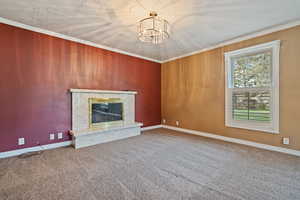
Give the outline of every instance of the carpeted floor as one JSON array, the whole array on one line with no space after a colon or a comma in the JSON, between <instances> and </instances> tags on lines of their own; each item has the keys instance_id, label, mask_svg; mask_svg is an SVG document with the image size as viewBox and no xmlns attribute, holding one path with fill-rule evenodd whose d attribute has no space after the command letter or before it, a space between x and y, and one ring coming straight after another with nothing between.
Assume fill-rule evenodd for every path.
<instances>
[{"instance_id":1,"label":"carpeted floor","mask_svg":"<svg viewBox=\"0 0 300 200\"><path fill-rule=\"evenodd\" d=\"M74 200L121 200L126 199L149 200L186 200L190 199L205 200L232 200L236 199L259 200L300 200L300 158L293 156L261 150L245 146L180 133L163 129L157 129L152 131L144 132L141 136L77 150L70 147L46 151L40 155L24 158L17 157L0 160L0 199L5 200L9 199L14 200L22 199L27 200L63 200L67 199Z\"/></svg>"}]
</instances>

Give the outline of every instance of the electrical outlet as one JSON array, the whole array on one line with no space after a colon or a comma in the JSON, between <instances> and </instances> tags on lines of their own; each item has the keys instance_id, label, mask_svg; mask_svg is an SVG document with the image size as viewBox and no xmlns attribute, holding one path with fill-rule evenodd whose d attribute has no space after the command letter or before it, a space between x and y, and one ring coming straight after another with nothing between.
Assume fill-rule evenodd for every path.
<instances>
[{"instance_id":1,"label":"electrical outlet","mask_svg":"<svg viewBox=\"0 0 300 200\"><path fill-rule=\"evenodd\" d=\"M58 138L59 139L63 139L63 133L61 132L57 134Z\"/></svg>"},{"instance_id":2,"label":"electrical outlet","mask_svg":"<svg viewBox=\"0 0 300 200\"><path fill-rule=\"evenodd\" d=\"M165 124L166 123L166 119L162 119L162 123Z\"/></svg>"},{"instance_id":3,"label":"electrical outlet","mask_svg":"<svg viewBox=\"0 0 300 200\"><path fill-rule=\"evenodd\" d=\"M55 138L55 134L50 134L50 140L54 140Z\"/></svg>"},{"instance_id":4,"label":"electrical outlet","mask_svg":"<svg viewBox=\"0 0 300 200\"><path fill-rule=\"evenodd\" d=\"M176 121L176 126L179 126L179 121Z\"/></svg>"},{"instance_id":5,"label":"electrical outlet","mask_svg":"<svg viewBox=\"0 0 300 200\"><path fill-rule=\"evenodd\" d=\"M18 145L24 145L25 143L25 139L23 138L18 138Z\"/></svg>"},{"instance_id":6,"label":"electrical outlet","mask_svg":"<svg viewBox=\"0 0 300 200\"><path fill-rule=\"evenodd\" d=\"M282 144L289 145L290 142L289 139L290 138L284 137L282 142L284 143Z\"/></svg>"}]
</instances>

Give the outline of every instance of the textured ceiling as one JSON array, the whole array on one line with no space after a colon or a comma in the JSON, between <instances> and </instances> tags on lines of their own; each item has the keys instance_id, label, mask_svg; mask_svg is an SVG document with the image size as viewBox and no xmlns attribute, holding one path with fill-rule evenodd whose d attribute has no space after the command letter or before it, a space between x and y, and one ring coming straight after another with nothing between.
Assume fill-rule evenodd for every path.
<instances>
[{"instance_id":1,"label":"textured ceiling","mask_svg":"<svg viewBox=\"0 0 300 200\"><path fill-rule=\"evenodd\" d=\"M165 60L195 51L200 50L231 39L281 24L300 19L300 0L0 0L0 17L70 36L125 51L134 54L158 60ZM160 16L168 20L171 25L171 38L159 46L140 42L137 38L137 21L148 16L150 10L157 11Z\"/></svg>"}]
</instances>

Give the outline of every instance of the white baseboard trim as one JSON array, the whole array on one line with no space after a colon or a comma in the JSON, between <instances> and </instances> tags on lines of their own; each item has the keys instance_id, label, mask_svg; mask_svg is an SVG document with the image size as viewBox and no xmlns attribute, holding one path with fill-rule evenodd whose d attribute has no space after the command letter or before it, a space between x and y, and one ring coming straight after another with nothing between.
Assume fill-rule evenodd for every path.
<instances>
[{"instance_id":1,"label":"white baseboard trim","mask_svg":"<svg viewBox=\"0 0 300 200\"><path fill-rule=\"evenodd\" d=\"M145 127L141 128L141 131L145 131L159 128L163 128L162 127L161 123L160 125L157 125Z\"/></svg>"},{"instance_id":2,"label":"white baseboard trim","mask_svg":"<svg viewBox=\"0 0 300 200\"><path fill-rule=\"evenodd\" d=\"M296 150L279 147L270 145L253 142L245 140L228 137L218 135L204 132L193 130L181 128L176 127L167 125L162 125L162 128L170 129L173 130L201 136L211 138L225 141L234 143L241 144L249 146L267 150L279 152L292 155L299 156L300 158L300 151Z\"/></svg>"},{"instance_id":3,"label":"white baseboard trim","mask_svg":"<svg viewBox=\"0 0 300 200\"><path fill-rule=\"evenodd\" d=\"M26 148L14 150L13 151L1 152L0 153L0 159L2 158L6 158L20 155L26 153L34 152L37 151L53 149L62 147L69 146L72 144L72 141L64 141L66 142L62 142L50 144L39 146Z\"/></svg>"},{"instance_id":4,"label":"white baseboard trim","mask_svg":"<svg viewBox=\"0 0 300 200\"><path fill-rule=\"evenodd\" d=\"M143 131L155 129L160 128L164 128L177 131L191 134L206 137L220 140L234 143L241 144L258 148L288 154L298 156L300 157L300 151L296 150L279 147L274 146L270 145L253 142L245 140L228 137L218 135L199 131L188 129L180 128L172 126L166 125L156 125L154 126L150 126L142 128L141 127L141 131ZM2 158L6 158L20 155L22 154L36 151L53 149L72 145L72 141L66 141L64 142L56 143L45 145L27 148L10 151L4 152L0 152L0 159Z\"/></svg>"},{"instance_id":5,"label":"white baseboard trim","mask_svg":"<svg viewBox=\"0 0 300 200\"><path fill-rule=\"evenodd\" d=\"M66 141L64 142L56 143L45 145L33 147L26 148L20 149L4 152L0 152L0 159L2 158L6 158L20 155L26 153L38 151L45 150L53 149L63 147L72 145L72 141ZM151 130L153 129L162 128L162 125L153 125L155 126L150 126L142 128L141 127L141 131Z\"/></svg>"}]
</instances>

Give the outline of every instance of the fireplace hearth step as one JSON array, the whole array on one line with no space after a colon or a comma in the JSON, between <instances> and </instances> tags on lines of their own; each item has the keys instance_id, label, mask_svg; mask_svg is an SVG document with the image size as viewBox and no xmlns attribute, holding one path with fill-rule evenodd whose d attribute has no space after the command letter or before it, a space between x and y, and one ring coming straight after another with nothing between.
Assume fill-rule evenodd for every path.
<instances>
[{"instance_id":1,"label":"fireplace hearth step","mask_svg":"<svg viewBox=\"0 0 300 200\"><path fill-rule=\"evenodd\" d=\"M124 125L108 127L103 127L95 129L88 129L77 131L69 131L72 136L73 145L76 149L90 146L103 143L109 142L126 138L134 136L140 135L142 123L133 123Z\"/></svg>"}]
</instances>

